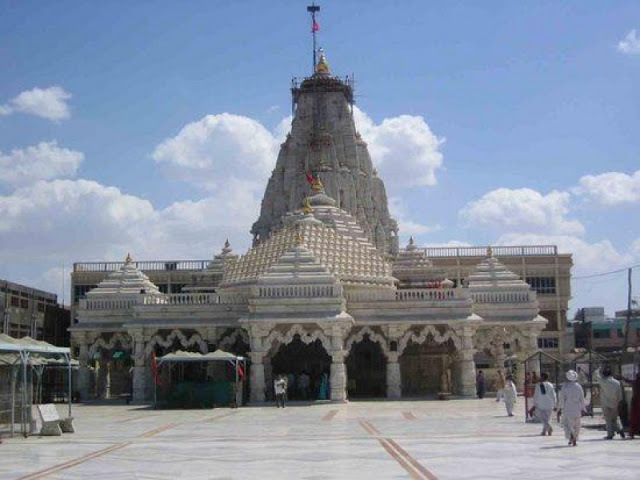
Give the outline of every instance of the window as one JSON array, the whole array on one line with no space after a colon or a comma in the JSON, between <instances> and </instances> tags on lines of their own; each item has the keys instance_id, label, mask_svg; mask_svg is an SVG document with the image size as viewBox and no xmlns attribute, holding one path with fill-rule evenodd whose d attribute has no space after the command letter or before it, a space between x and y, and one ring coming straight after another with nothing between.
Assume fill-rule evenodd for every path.
<instances>
[{"instance_id":1,"label":"window","mask_svg":"<svg viewBox=\"0 0 640 480\"><path fill-rule=\"evenodd\" d=\"M12 296L11 299L11 306L14 307L19 307L20 305L20 300L18 297Z\"/></svg>"},{"instance_id":2,"label":"window","mask_svg":"<svg viewBox=\"0 0 640 480\"><path fill-rule=\"evenodd\" d=\"M617 337L620 338L624 338L624 332L622 328L618 328L616 331L617 333Z\"/></svg>"},{"instance_id":3,"label":"window","mask_svg":"<svg viewBox=\"0 0 640 480\"><path fill-rule=\"evenodd\" d=\"M41 302L40 301L37 305L37 311L40 312L44 312L45 310L45 304Z\"/></svg>"},{"instance_id":4,"label":"window","mask_svg":"<svg viewBox=\"0 0 640 480\"><path fill-rule=\"evenodd\" d=\"M556 294L556 286L555 277L527 277L526 282L539 294Z\"/></svg>"},{"instance_id":5,"label":"window","mask_svg":"<svg viewBox=\"0 0 640 480\"><path fill-rule=\"evenodd\" d=\"M538 347L542 349L557 349L559 345L558 343L558 339L556 338L538 338Z\"/></svg>"},{"instance_id":6,"label":"window","mask_svg":"<svg viewBox=\"0 0 640 480\"><path fill-rule=\"evenodd\" d=\"M545 330L550 331L558 331L558 317L556 311L541 311L539 314L548 320Z\"/></svg>"},{"instance_id":7,"label":"window","mask_svg":"<svg viewBox=\"0 0 640 480\"><path fill-rule=\"evenodd\" d=\"M26 299L20 299L20 307L24 309L28 309L29 307L29 301Z\"/></svg>"},{"instance_id":8,"label":"window","mask_svg":"<svg viewBox=\"0 0 640 480\"><path fill-rule=\"evenodd\" d=\"M611 338L610 331L611 330L594 330L593 333L593 338L598 339L604 339Z\"/></svg>"}]
</instances>

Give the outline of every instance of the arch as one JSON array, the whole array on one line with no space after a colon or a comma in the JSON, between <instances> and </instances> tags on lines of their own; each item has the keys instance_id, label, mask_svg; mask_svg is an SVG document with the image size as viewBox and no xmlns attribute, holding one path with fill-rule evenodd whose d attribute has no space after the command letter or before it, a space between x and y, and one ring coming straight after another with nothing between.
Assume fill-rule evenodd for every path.
<instances>
[{"instance_id":1,"label":"arch","mask_svg":"<svg viewBox=\"0 0 640 480\"><path fill-rule=\"evenodd\" d=\"M436 343L441 344L451 340L458 351L462 350L462 341L456 332L449 328L448 327L443 335L432 325L427 325L418 334L411 330L407 331L400 340L398 344L398 355L402 355L408 344L410 342L421 344L425 342L430 335Z\"/></svg>"},{"instance_id":2,"label":"arch","mask_svg":"<svg viewBox=\"0 0 640 480\"><path fill-rule=\"evenodd\" d=\"M290 344L294 339L295 335L299 335L301 341L307 345L318 340L329 354L332 349L330 340L321 329L317 329L311 332L304 329L303 325L295 324L284 334L275 328L267 337L264 342L264 344L269 346L269 351L273 348L275 340L280 344Z\"/></svg>"},{"instance_id":3,"label":"arch","mask_svg":"<svg viewBox=\"0 0 640 480\"><path fill-rule=\"evenodd\" d=\"M122 333L118 332L113 335L107 342L102 336L95 340L89 349L89 358L92 358L98 348L102 348L106 350L110 350L114 348L118 341L122 347L128 349L132 349L132 341L131 337L127 334Z\"/></svg>"},{"instance_id":4,"label":"arch","mask_svg":"<svg viewBox=\"0 0 640 480\"><path fill-rule=\"evenodd\" d=\"M188 338L179 330L172 330L170 333L164 340L161 335L157 334L148 342L145 348L145 355L150 355L156 345L158 345L166 348L172 345L174 340L178 339L182 347L189 347L198 344L202 353L208 353L208 346L199 333L195 333Z\"/></svg>"},{"instance_id":5,"label":"arch","mask_svg":"<svg viewBox=\"0 0 640 480\"><path fill-rule=\"evenodd\" d=\"M218 348L224 350L224 349L234 345L239 339L247 345L250 345L250 341L248 333L244 329L240 328L233 331L232 333L221 339L218 345Z\"/></svg>"},{"instance_id":6,"label":"arch","mask_svg":"<svg viewBox=\"0 0 640 480\"><path fill-rule=\"evenodd\" d=\"M382 335L376 332L368 326L366 326L348 338L345 344L345 350L349 353L354 343L359 343L363 341L365 335L368 335L369 339L373 342L377 342L380 346L386 358L390 357L389 356L389 349L387 339Z\"/></svg>"}]
</instances>

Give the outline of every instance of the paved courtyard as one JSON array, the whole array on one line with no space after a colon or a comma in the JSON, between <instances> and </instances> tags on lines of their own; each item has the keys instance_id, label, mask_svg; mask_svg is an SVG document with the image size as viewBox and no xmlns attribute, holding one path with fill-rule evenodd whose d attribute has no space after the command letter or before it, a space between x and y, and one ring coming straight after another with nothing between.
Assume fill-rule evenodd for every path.
<instances>
[{"instance_id":1,"label":"paved courtyard","mask_svg":"<svg viewBox=\"0 0 640 480\"><path fill-rule=\"evenodd\" d=\"M600 479L638 479L640 470L640 440L603 440L604 432L592 428L584 429L578 448L568 447L558 424L552 437L539 437L540 425L523 423L523 405L520 400L517 416L506 417L503 404L487 399L481 400L362 402L343 404L292 405L284 409L269 407L246 407L241 409L187 410L156 411L136 406L112 405L78 405L74 411L77 433L56 437L6 438L0 448L0 479L110 479L347 479L362 478L405 479L556 479L577 478Z\"/></svg>"}]
</instances>

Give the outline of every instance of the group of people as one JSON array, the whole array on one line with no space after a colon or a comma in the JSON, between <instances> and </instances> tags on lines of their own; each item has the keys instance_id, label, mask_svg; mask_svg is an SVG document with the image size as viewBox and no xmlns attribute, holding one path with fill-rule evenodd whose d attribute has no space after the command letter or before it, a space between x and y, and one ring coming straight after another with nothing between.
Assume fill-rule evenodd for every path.
<instances>
[{"instance_id":1,"label":"group of people","mask_svg":"<svg viewBox=\"0 0 640 480\"><path fill-rule=\"evenodd\" d=\"M551 412L557 412L558 422L562 418L562 425L569 445L576 446L580 431L581 419L586 407L584 391L579 381L579 374L572 369L565 374L566 380L558 395L547 374L543 372L535 381L533 392L533 406L531 414L535 413L542 423L541 436L550 436L553 431L551 424ZM632 382L633 390L631 404L627 409L623 386L613 375L610 367L606 366L602 368L600 382L600 401L606 425L607 435L605 439L613 439L616 433L625 438L624 425L628 424L628 431L631 438L640 434L640 372ZM517 398L517 391L511 374L503 376L499 370L496 384L497 396L496 401L504 400L508 416L513 416L513 408ZM477 394L479 398L483 398L485 393L485 380L483 372L479 371L476 380ZM628 412L628 421L623 417L622 426L619 422L620 416Z\"/></svg>"},{"instance_id":2,"label":"group of people","mask_svg":"<svg viewBox=\"0 0 640 480\"><path fill-rule=\"evenodd\" d=\"M312 385L310 376L304 371L297 375L292 373L286 374L280 374L275 377L273 383L276 402L277 407L285 408L285 400L289 398L295 392L301 400L307 400L312 399L325 400L329 399L329 377L326 372L321 375L316 385Z\"/></svg>"}]
</instances>

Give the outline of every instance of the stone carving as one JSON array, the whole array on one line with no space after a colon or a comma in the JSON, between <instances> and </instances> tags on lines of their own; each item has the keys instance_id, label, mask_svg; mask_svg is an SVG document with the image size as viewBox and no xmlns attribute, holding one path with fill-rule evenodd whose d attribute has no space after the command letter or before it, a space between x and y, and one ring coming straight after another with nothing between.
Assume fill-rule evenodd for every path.
<instances>
[{"instance_id":1,"label":"stone carving","mask_svg":"<svg viewBox=\"0 0 640 480\"><path fill-rule=\"evenodd\" d=\"M236 343L238 339L241 339L246 345L250 345L249 335L247 333L244 329L235 329L232 333L225 337L219 342L218 347L219 349L224 350L232 346Z\"/></svg>"},{"instance_id":2,"label":"stone carving","mask_svg":"<svg viewBox=\"0 0 640 480\"><path fill-rule=\"evenodd\" d=\"M155 335L147 344L145 350L145 355L150 355L156 344L166 348L171 346L176 338L179 340L181 346L185 347L189 347L197 343L202 353L208 353L208 348L206 343L203 339L200 334L196 333L187 338L180 330L172 330L170 334L164 339L159 335Z\"/></svg>"},{"instance_id":3,"label":"stone carving","mask_svg":"<svg viewBox=\"0 0 640 480\"><path fill-rule=\"evenodd\" d=\"M98 339L94 341L90 347L88 352L89 358L92 358L93 356L99 348L106 350L111 350L119 343L123 349L131 349L133 345L132 344L132 340L130 336L126 334L120 333L115 333L107 342L103 337L99 337Z\"/></svg>"},{"instance_id":4,"label":"stone carving","mask_svg":"<svg viewBox=\"0 0 640 480\"><path fill-rule=\"evenodd\" d=\"M273 347L277 345L285 345L291 343L296 335L299 335L302 342L306 344L312 343L319 339L327 352L331 352L331 341L320 328L311 331L307 330L300 324L295 324L290 327L286 333L281 332L280 330L276 329L271 332L263 343L263 345Z\"/></svg>"},{"instance_id":5,"label":"stone carving","mask_svg":"<svg viewBox=\"0 0 640 480\"><path fill-rule=\"evenodd\" d=\"M462 349L462 342L457 333L447 327L445 331L442 335L434 325L427 325L421 329L419 334L411 330L405 333L398 343L398 352L400 356L403 353L409 342L420 344L424 343L430 337L438 344L442 344L450 340L452 341L457 351Z\"/></svg>"},{"instance_id":6,"label":"stone carving","mask_svg":"<svg viewBox=\"0 0 640 480\"><path fill-rule=\"evenodd\" d=\"M353 344L362 342L366 334L368 336L370 341L379 343L384 354L388 358L390 353L387 339L382 335L378 333L368 326L366 326L359 330L348 338L345 344L345 349L348 353L350 351Z\"/></svg>"}]
</instances>

